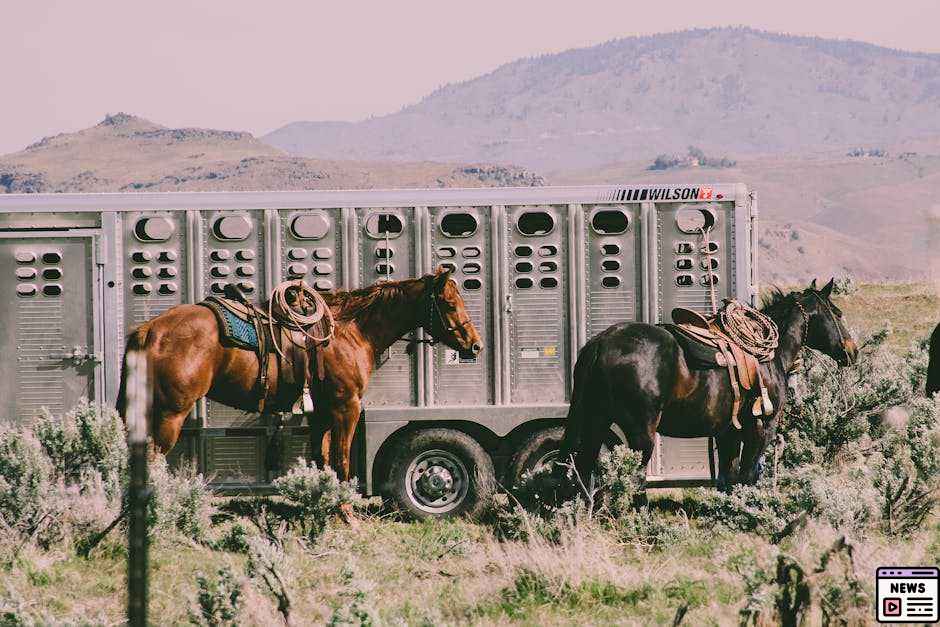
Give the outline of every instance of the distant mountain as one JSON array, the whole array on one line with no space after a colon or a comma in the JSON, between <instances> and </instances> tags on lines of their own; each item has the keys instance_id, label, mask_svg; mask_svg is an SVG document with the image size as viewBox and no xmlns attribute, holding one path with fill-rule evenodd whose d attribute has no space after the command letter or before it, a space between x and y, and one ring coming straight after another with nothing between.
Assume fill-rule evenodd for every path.
<instances>
[{"instance_id":1,"label":"distant mountain","mask_svg":"<svg viewBox=\"0 0 940 627\"><path fill-rule=\"evenodd\" d=\"M189 128L166 128L138 117L121 113L106 117L99 125L77 132L48 137L16 153L0 156L0 193L153 191L282 190L396 187L433 187L526 186L543 184L541 177L517 167L484 164L402 163L369 163L292 157L244 132Z\"/></svg>"},{"instance_id":2,"label":"distant mountain","mask_svg":"<svg viewBox=\"0 0 940 627\"><path fill-rule=\"evenodd\" d=\"M479 78L445 87L397 113L354 123L328 122L293 122L263 137L263 141L297 155L323 158L340 154L355 159L507 162L546 171L581 168L681 151L692 143L714 157L793 153L848 146L877 147L927 135L940 135L940 55L897 51L859 42L788 36L741 28L720 28L620 39L597 46L515 61Z\"/></svg>"}]
</instances>

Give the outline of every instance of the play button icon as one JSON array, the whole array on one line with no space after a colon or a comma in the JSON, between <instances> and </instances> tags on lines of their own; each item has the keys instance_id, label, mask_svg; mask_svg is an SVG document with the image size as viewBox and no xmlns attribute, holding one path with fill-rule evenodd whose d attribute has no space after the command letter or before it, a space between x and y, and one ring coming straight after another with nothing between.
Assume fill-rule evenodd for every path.
<instances>
[{"instance_id":1,"label":"play button icon","mask_svg":"<svg viewBox=\"0 0 940 627\"><path fill-rule=\"evenodd\" d=\"M902 603L901 599L896 597L883 598L883 616L890 617L894 617L901 616L902 613L901 609Z\"/></svg>"}]
</instances>

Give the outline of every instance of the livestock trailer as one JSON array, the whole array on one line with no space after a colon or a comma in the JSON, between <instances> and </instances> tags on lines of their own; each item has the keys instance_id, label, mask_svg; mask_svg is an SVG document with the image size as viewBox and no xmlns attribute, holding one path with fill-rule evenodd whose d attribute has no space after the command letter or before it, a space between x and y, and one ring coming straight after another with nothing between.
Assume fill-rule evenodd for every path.
<instances>
[{"instance_id":1,"label":"livestock trailer","mask_svg":"<svg viewBox=\"0 0 940 627\"><path fill-rule=\"evenodd\" d=\"M486 346L480 357L467 361L443 346L425 346L410 354L400 342L387 352L369 387L356 437L354 467L367 494L387 484L391 458L405 450L446 480L441 489L404 477L417 509L431 515L452 511L463 494L439 495L461 482L462 460L410 447L424 433L458 433L458 439L488 458L501 479L515 454L515 473L551 455L566 414L576 353L588 338L620 320L662 322L674 306L710 311L710 282L718 296L753 302L756 294L756 202L744 185L670 185L347 191L0 195L0 287L10 296L0 300L0 416L16 421L31 421L43 407L55 414L66 411L82 397L113 404L117 392L125 337L135 326L177 304L197 302L235 281L260 301L282 279L303 278L317 290L346 289L419 275L442 265L450 267ZM306 424L290 415L271 422L203 399L191 415L171 458L193 462L222 489L258 488L309 448ZM708 440L660 438L647 472L653 485L708 481L714 473Z\"/></svg>"}]
</instances>

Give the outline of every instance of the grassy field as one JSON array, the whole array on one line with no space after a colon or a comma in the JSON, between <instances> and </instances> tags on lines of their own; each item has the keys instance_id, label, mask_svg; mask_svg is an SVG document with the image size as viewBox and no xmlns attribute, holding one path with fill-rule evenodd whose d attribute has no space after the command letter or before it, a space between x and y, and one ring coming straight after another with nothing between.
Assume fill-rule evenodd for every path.
<instances>
[{"instance_id":1,"label":"grassy field","mask_svg":"<svg viewBox=\"0 0 940 627\"><path fill-rule=\"evenodd\" d=\"M335 520L313 541L294 531L284 534L284 549L275 560L289 597L292 625L447 625L451 624L600 625L708 625L773 624L776 568L785 560L798 564L811 590L808 624L821 624L826 608L839 608L849 625L872 623L874 568L884 565L937 564L940 559L940 526L934 514L915 529L893 534L857 524L860 512L878 518L877 506L859 510L851 501L864 499L852 486L833 481L837 488L819 500L855 508L848 521L816 514L779 538L769 530L781 528L750 505L713 507L709 490L664 490L651 493L648 513L621 521L581 516L552 522L552 534L526 532L523 539L508 539L496 513L482 521L407 522L372 505L353 528ZM124 572L126 556L122 537L116 533L93 550L89 558L78 557L66 541L45 550L28 541L11 557L9 544L0 554L0 624L120 624L124 610ZM230 570L242 592L237 624L283 624L273 595L250 570L244 551L218 541L231 532L232 518L217 514L210 539L195 540L179 533L156 534L151 551L150 611L153 624L187 624L197 606L198 573L214 578L221 567ZM850 326L866 334L890 324L893 331L886 344L899 355L928 334L938 318L938 298L931 288L920 285L864 285L837 300ZM754 516L756 528L746 531L716 523L715 515L700 515L707 506L730 517ZM833 550L843 537L851 550ZM515 522L525 531L535 518ZM504 501L498 510L512 513L512 504ZM250 534L258 534L252 525L244 523ZM863 449L847 449L847 458Z\"/></svg>"}]
</instances>

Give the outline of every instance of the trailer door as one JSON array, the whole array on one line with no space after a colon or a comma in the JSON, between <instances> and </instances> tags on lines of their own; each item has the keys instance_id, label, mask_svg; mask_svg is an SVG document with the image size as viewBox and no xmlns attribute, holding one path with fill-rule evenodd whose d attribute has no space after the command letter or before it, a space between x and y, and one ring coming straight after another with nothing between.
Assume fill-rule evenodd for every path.
<instances>
[{"instance_id":1,"label":"trailer door","mask_svg":"<svg viewBox=\"0 0 940 627\"><path fill-rule=\"evenodd\" d=\"M513 403L541 404L564 403L568 395L569 328L567 206L540 206L513 206L508 210L506 223L508 242L508 288L505 309L508 316L510 349L510 396Z\"/></svg>"},{"instance_id":2,"label":"trailer door","mask_svg":"<svg viewBox=\"0 0 940 627\"><path fill-rule=\"evenodd\" d=\"M7 357L0 361L0 394L5 416L20 422L31 422L44 407L55 415L68 411L81 397L96 400L95 382L100 360L95 342L95 305L97 301L97 277L94 257L94 238L90 236L64 236L53 234L24 235L17 233L15 238L0 238L0 284L6 288L7 297L0 299L0 350Z\"/></svg>"}]
</instances>

